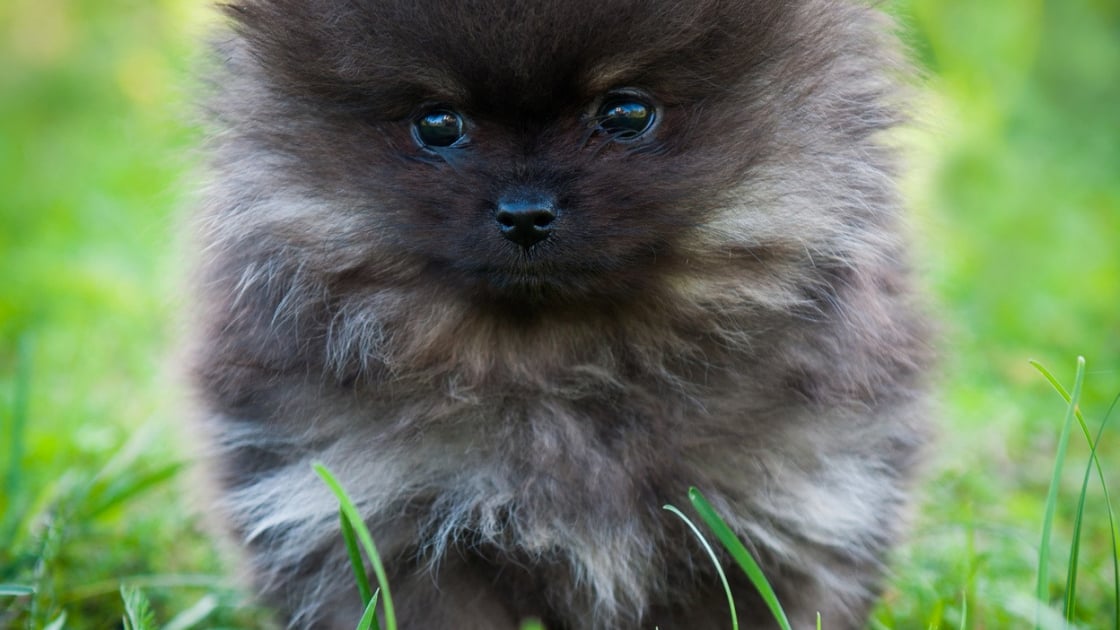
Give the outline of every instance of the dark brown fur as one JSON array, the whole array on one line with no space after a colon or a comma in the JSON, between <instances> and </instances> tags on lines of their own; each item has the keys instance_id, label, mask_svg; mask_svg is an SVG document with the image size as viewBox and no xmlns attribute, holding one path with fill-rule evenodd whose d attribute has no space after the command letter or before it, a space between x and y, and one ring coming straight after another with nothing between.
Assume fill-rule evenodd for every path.
<instances>
[{"instance_id":1,"label":"dark brown fur","mask_svg":"<svg viewBox=\"0 0 1120 630\"><path fill-rule=\"evenodd\" d=\"M758 556L798 628L810 627L819 610L828 629L861 627L879 590L884 560L902 532L915 465L925 440L924 377L929 361L926 327L915 308L901 242L891 157L880 136L901 121L896 77L902 71L889 21L870 8L843 0L566 0L236 0L226 8L234 29L216 48L223 64L214 81L213 184L199 219L201 247L194 371L222 497L218 507L248 551L259 589L293 627L352 628L360 611L338 532L335 502L310 469L312 460L325 462L352 492L386 558L402 628L514 628L519 619L537 615L551 628L722 628L727 616L717 577L682 525L660 506L686 503L689 485L701 487ZM561 209L553 234L527 253L496 230L492 213L500 195L524 188L549 191ZM587 122L598 98L622 87L644 89L660 106L658 126L640 142L611 142ZM436 154L419 148L409 130L418 109L428 102L452 105L470 119L470 143ZM746 579L733 578L748 628L771 624Z\"/></svg>"}]
</instances>

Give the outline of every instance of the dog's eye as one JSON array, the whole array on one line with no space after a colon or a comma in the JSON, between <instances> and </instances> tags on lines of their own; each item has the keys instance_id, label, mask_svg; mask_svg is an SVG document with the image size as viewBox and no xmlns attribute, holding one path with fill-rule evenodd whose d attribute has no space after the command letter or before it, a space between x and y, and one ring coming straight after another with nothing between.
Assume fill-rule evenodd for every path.
<instances>
[{"instance_id":1,"label":"dog's eye","mask_svg":"<svg viewBox=\"0 0 1120 630\"><path fill-rule=\"evenodd\" d=\"M421 146L439 148L449 147L463 140L465 136L463 116L451 109L435 109L425 113L415 120L413 126L413 136Z\"/></svg>"},{"instance_id":2,"label":"dog's eye","mask_svg":"<svg viewBox=\"0 0 1120 630\"><path fill-rule=\"evenodd\" d=\"M623 141L637 139L652 128L656 115L656 109L652 104L643 99L631 94L618 94L607 98L599 107L595 118L598 128L609 135L614 139Z\"/></svg>"}]
</instances>

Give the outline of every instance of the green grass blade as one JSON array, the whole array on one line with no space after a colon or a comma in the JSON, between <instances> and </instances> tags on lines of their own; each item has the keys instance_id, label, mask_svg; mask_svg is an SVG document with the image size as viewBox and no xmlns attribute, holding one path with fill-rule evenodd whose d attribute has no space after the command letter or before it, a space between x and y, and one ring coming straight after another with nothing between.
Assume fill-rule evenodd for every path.
<instances>
[{"instance_id":1,"label":"green grass blade","mask_svg":"<svg viewBox=\"0 0 1120 630\"><path fill-rule=\"evenodd\" d=\"M734 599L729 583L717 556L699 529L690 519L677 508L671 505L666 505L662 508L669 511L679 517L692 531L694 535L706 551L715 567L724 588L729 608L731 621L733 630L738 630L739 626Z\"/></svg>"},{"instance_id":2,"label":"green grass blade","mask_svg":"<svg viewBox=\"0 0 1120 630\"><path fill-rule=\"evenodd\" d=\"M53 620L47 625L43 627L43 630L61 630L64 628L67 618L67 614L64 610L58 617Z\"/></svg>"},{"instance_id":3,"label":"green grass blade","mask_svg":"<svg viewBox=\"0 0 1120 630\"><path fill-rule=\"evenodd\" d=\"M133 586L122 584L120 590L125 609L125 615L123 622L126 630L156 630L155 617L148 600L139 589Z\"/></svg>"},{"instance_id":4,"label":"green grass blade","mask_svg":"<svg viewBox=\"0 0 1120 630\"><path fill-rule=\"evenodd\" d=\"M1075 520L1066 587L1065 615L1067 620L1072 622L1075 615L1077 570L1082 523L1082 516L1087 494L1089 480L1095 465L1100 479L1103 497L1107 508L1111 536L1113 571L1113 600L1114 628L1120 630L1120 563L1118 535L1115 516L1112 507L1106 481L1097 456L1097 449L1101 441L1104 429L1120 401L1120 394L1114 399L1098 429L1095 439L1090 440L1090 457L1083 478Z\"/></svg>"},{"instance_id":5,"label":"green grass blade","mask_svg":"<svg viewBox=\"0 0 1120 630\"><path fill-rule=\"evenodd\" d=\"M1045 377L1052 386L1062 397L1067 404L1071 403L1072 397L1050 372L1038 362L1030 359L1029 363ZM1091 444L1093 441L1091 432L1079 407L1074 409L1074 414L1087 441ZM1100 470L1099 460L1096 464L1100 473L1103 474Z\"/></svg>"},{"instance_id":6,"label":"green grass blade","mask_svg":"<svg viewBox=\"0 0 1120 630\"><path fill-rule=\"evenodd\" d=\"M790 630L789 621L776 595L761 569L747 550L710 504L696 488L689 488L689 497L694 507L701 518L709 527L740 566L762 597L775 619L783 630Z\"/></svg>"},{"instance_id":7,"label":"green grass blade","mask_svg":"<svg viewBox=\"0 0 1120 630\"><path fill-rule=\"evenodd\" d=\"M31 595L35 593L35 588L27 585L0 583L0 596L19 597Z\"/></svg>"},{"instance_id":8,"label":"green grass blade","mask_svg":"<svg viewBox=\"0 0 1120 630\"><path fill-rule=\"evenodd\" d=\"M365 604L365 609L362 616L359 621L356 630L380 630L380 625L376 613L380 591L379 589L371 594L368 601Z\"/></svg>"},{"instance_id":9,"label":"green grass blade","mask_svg":"<svg viewBox=\"0 0 1120 630\"><path fill-rule=\"evenodd\" d=\"M387 630L397 630L397 624L386 572L369 531L352 501L339 482L322 463L317 462L312 465L316 472L332 490L340 504L340 508L354 527L358 537L364 547L378 581L383 600Z\"/></svg>"},{"instance_id":10,"label":"green grass blade","mask_svg":"<svg viewBox=\"0 0 1120 630\"><path fill-rule=\"evenodd\" d=\"M372 598L372 592L353 526L345 512L340 509L340 523L348 554L363 605L368 607Z\"/></svg>"},{"instance_id":11,"label":"green grass blade","mask_svg":"<svg viewBox=\"0 0 1120 630\"><path fill-rule=\"evenodd\" d=\"M1120 397L1119 395L1113 402L1098 429L1095 439L1089 438L1090 456L1084 473L1076 510L1067 575L1064 608L1066 620L1072 622L1075 616L1076 600L1077 574L1084 509L1087 498L1088 487L1096 461L1098 468L1097 448L1101 441L1103 432ZM1106 502L1109 506L1110 532L1114 532L1114 523L1106 484L1102 474L1101 483ZM1116 541L1113 537L1114 592L1119 582L1115 579L1117 570ZM1120 605L1120 594L1114 598L1114 605ZM1115 619L1120 619L1118 614Z\"/></svg>"},{"instance_id":12,"label":"green grass blade","mask_svg":"<svg viewBox=\"0 0 1120 630\"><path fill-rule=\"evenodd\" d=\"M545 630L542 622L536 619L527 619L522 622L518 630Z\"/></svg>"},{"instance_id":13,"label":"green grass blade","mask_svg":"<svg viewBox=\"0 0 1120 630\"><path fill-rule=\"evenodd\" d=\"M1038 563L1038 577L1036 587L1037 606L1035 628L1040 630L1042 621L1042 607L1048 603L1049 561L1049 551L1053 522L1056 509L1061 473L1075 413L1080 396L1085 372L1085 357L1078 357L1076 375L1073 389L1067 409L1056 453L1050 486L1046 501Z\"/></svg>"},{"instance_id":14,"label":"green grass blade","mask_svg":"<svg viewBox=\"0 0 1120 630\"><path fill-rule=\"evenodd\" d=\"M1098 437L1094 444L1092 455L1092 460L1096 465L1101 484L1102 492L1107 511L1111 536L1111 557L1113 565L1113 607L1114 621L1113 626L1115 630L1120 630L1120 530L1116 519L1104 474L1099 463L1099 459L1096 455L1096 447L1100 442L1101 433L1120 403L1120 393L1114 398L1098 432Z\"/></svg>"},{"instance_id":15,"label":"green grass blade","mask_svg":"<svg viewBox=\"0 0 1120 630\"><path fill-rule=\"evenodd\" d=\"M1084 509L1086 501L1088 485L1091 477L1093 468L1091 459L1086 468L1079 495L1071 538L1070 551L1067 571L1063 609L1066 620L1072 622L1074 618L1077 586L1077 569L1079 558L1081 534L1082 530Z\"/></svg>"},{"instance_id":16,"label":"green grass blade","mask_svg":"<svg viewBox=\"0 0 1120 630\"><path fill-rule=\"evenodd\" d=\"M179 462L162 466L152 471L134 476L124 476L102 488L96 488L92 490L88 506L83 509L83 519L92 519L132 499L150 489L160 485L173 478L183 469L184 464Z\"/></svg>"},{"instance_id":17,"label":"green grass blade","mask_svg":"<svg viewBox=\"0 0 1120 630\"><path fill-rule=\"evenodd\" d=\"M189 630L199 624L212 614L219 607L219 600L214 594L208 594L200 598L197 602L187 609L181 612L174 617L163 626L162 630Z\"/></svg>"},{"instance_id":18,"label":"green grass blade","mask_svg":"<svg viewBox=\"0 0 1120 630\"><path fill-rule=\"evenodd\" d=\"M1100 483L1109 521L1109 527L1111 534L1111 556L1113 567L1113 599L1114 629L1120 630L1120 527L1111 500L1105 475L1097 453L1096 445L1100 443L1101 435L1106 425L1120 402L1119 394L1111 404L1097 433L1096 439L1092 438L1088 426L1079 409L1075 409L1075 415L1091 448L1090 462L1096 469ZM1037 361L1031 360L1030 364L1043 375L1068 405L1073 398L1050 372Z\"/></svg>"}]
</instances>

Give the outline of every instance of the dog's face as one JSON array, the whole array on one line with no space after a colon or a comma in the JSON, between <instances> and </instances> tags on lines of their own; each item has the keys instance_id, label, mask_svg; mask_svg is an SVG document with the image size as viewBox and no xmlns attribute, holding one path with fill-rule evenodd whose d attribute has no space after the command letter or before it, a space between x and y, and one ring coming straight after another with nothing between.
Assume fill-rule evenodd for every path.
<instances>
[{"instance_id":1,"label":"dog's face","mask_svg":"<svg viewBox=\"0 0 1120 630\"><path fill-rule=\"evenodd\" d=\"M284 209L262 220L305 246L320 248L322 260L353 283L437 283L463 296L526 304L596 300L623 302L648 290L658 279L704 260L770 248L763 230L738 244L696 238L700 232L727 234L735 228L710 228L721 221L741 222L752 179L766 179L767 166L789 143L782 129L811 114L808 108L781 110L810 90L797 69L812 64L813 53L788 34L800 3L720 0L697 2L622 0L561 2L402 0L329 1L245 0L230 8L241 36L229 50L235 72L256 76L244 91L230 90L224 98L244 101L233 109L242 147L252 146L269 166L261 194L276 197ZM782 220L797 221L797 213L763 209ZM771 220L770 229L779 236L789 233ZM279 199L291 192L303 205Z\"/></svg>"}]
</instances>

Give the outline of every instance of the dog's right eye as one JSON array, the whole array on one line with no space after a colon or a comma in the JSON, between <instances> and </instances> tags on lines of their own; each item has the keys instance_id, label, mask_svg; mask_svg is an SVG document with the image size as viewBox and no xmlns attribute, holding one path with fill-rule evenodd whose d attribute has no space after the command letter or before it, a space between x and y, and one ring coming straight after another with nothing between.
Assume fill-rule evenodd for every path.
<instances>
[{"instance_id":1,"label":"dog's right eye","mask_svg":"<svg viewBox=\"0 0 1120 630\"><path fill-rule=\"evenodd\" d=\"M418 144L427 148L446 148L460 143L466 139L463 115L449 109L436 109L424 113L413 122L413 135Z\"/></svg>"},{"instance_id":2,"label":"dog's right eye","mask_svg":"<svg viewBox=\"0 0 1120 630\"><path fill-rule=\"evenodd\" d=\"M617 141L631 141L639 138L648 132L654 125L656 118L656 107L641 94L628 92L621 92L610 96L601 103L595 115L595 120L599 129Z\"/></svg>"}]
</instances>

